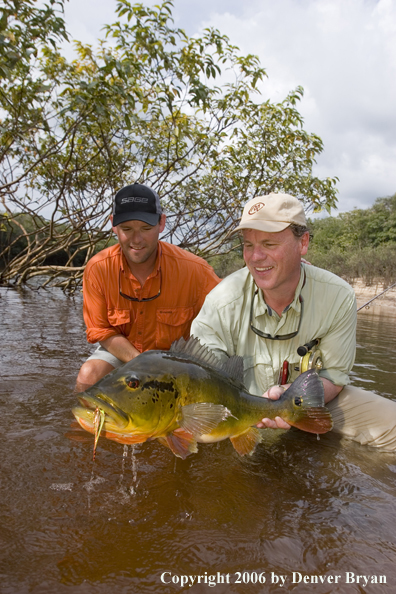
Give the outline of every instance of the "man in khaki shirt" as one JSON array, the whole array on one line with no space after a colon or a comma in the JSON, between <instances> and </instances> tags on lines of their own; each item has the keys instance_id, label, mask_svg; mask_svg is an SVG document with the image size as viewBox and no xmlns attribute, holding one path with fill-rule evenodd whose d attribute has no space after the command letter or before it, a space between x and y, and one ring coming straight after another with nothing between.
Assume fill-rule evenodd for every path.
<instances>
[{"instance_id":1,"label":"man in khaki shirt","mask_svg":"<svg viewBox=\"0 0 396 594\"><path fill-rule=\"evenodd\" d=\"M257 197L247 203L239 227L243 235L245 268L229 276L210 292L199 314L192 324L191 333L212 350L223 360L229 356L240 355L244 360L244 379L246 386L252 393L273 399L278 399L286 386L297 377L299 360L297 347L319 338L324 366L319 372L324 388L326 402L333 415L334 430L357 441L392 450L396 448L396 403L351 386L348 374L354 364L357 311L354 291L347 283L332 273L302 263L302 258L307 252L310 238L302 203L290 195L273 193L266 196ZM264 418L258 427L286 428L290 426L278 417L274 421ZM279 386L279 371L288 368L285 386Z\"/></svg>"}]
</instances>

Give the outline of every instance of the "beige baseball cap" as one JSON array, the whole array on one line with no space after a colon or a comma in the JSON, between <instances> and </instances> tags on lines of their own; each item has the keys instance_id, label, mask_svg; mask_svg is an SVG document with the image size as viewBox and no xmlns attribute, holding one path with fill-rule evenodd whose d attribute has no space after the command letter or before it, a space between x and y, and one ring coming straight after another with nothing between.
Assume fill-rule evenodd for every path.
<instances>
[{"instance_id":1,"label":"beige baseball cap","mask_svg":"<svg viewBox=\"0 0 396 594\"><path fill-rule=\"evenodd\" d=\"M235 230L246 229L253 229L265 232L278 232L284 230L291 224L303 226L307 225L303 204L296 198L288 194L278 193L270 193L270 194L253 198L245 205L240 223Z\"/></svg>"}]
</instances>

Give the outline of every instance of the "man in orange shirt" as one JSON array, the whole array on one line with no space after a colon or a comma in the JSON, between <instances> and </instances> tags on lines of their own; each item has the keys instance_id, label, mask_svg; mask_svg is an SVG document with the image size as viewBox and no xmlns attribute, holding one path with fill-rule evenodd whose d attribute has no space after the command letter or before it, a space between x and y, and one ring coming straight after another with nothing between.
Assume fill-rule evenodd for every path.
<instances>
[{"instance_id":1,"label":"man in orange shirt","mask_svg":"<svg viewBox=\"0 0 396 594\"><path fill-rule=\"evenodd\" d=\"M200 310L206 296L220 281L210 266L202 259L174 245L159 241L159 235L164 230L166 218L162 211L158 194L147 186L135 183L119 190L115 197L111 222L119 243L98 253L88 262L83 276L84 315L88 342L101 344L98 348L83 364L77 377L77 389L82 390L98 381L106 374L147 350L160 349L169 349L173 341L181 337L188 338L192 321Z\"/></svg>"}]
</instances>

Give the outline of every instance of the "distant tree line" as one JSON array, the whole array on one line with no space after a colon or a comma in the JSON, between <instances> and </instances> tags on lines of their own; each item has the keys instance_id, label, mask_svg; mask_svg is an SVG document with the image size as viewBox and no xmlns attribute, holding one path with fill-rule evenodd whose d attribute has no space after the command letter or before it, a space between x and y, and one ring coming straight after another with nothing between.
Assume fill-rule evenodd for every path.
<instances>
[{"instance_id":1,"label":"distant tree line","mask_svg":"<svg viewBox=\"0 0 396 594\"><path fill-rule=\"evenodd\" d=\"M396 281L396 194L390 197L378 198L370 209L358 209L321 219L310 220L310 226L313 236L308 253L308 257L312 264L329 270L353 283L356 279L360 278L368 285L379 283L388 286Z\"/></svg>"}]
</instances>

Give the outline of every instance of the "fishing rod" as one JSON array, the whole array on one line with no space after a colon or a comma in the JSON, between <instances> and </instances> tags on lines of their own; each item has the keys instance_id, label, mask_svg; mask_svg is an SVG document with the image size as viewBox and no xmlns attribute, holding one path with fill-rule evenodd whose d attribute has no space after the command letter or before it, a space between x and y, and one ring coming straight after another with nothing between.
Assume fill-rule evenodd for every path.
<instances>
[{"instance_id":1,"label":"fishing rod","mask_svg":"<svg viewBox=\"0 0 396 594\"><path fill-rule=\"evenodd\" d=\"M396 283L394 283L379 294L374 297L371 299L366 303L357 309L357 312L366 307L369 306L370 303L382 295L389 290L396 286Z\"/></svg>"}]
</instances>

